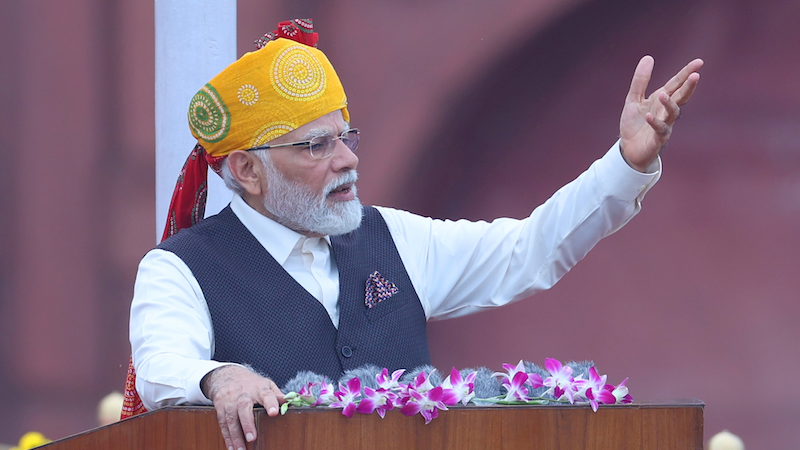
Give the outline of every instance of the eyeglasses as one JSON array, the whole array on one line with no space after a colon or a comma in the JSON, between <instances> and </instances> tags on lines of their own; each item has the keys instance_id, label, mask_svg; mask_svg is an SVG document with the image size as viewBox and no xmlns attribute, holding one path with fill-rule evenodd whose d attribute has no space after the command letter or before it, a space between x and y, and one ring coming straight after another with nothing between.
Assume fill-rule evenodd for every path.
<instances>
[{"instance_id":1,"label":"eyeglasses","mask_svg":"<svg viewBox=\"0 0 800 450\"><path fill-rule=\"evenodd\" d=\"M344 132L338 136L319 136L306 141L268 145L264 145L248 149L245 151L264 150L285 147L307 147L313 159L323 159L331 156L336 144L336 140L341 140L351 151L355 152L359 143L360 133L359 129L354 128Z\"/></svg>"}]
</instances>

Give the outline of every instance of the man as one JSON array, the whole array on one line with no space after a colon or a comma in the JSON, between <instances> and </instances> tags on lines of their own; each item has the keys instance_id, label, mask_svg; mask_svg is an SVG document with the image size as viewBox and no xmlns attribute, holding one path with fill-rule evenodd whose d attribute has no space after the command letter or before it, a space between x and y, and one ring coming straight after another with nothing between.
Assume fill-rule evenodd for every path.
<instances>
[{"instance_id":1,"label":"man","mask_svg":"<svg viewBox=\"0 0 800 450\"><path fill-rule=\"evenodd\" d=\"M648 98L645 94L654 62L646 56L637 65L620 121L620 141L586 171L523 220L499 219L491 223L435 220L388 208L361 207L356 194L358 131L350 128L346 97L332 66L321 52L288 39L276 39L231 65L196 94L190 107L190 127L202 148L190 157L173 200L172 210L166 235L188 226L148 253L139 265L131 314L131 338L137 390L148 408L187 403L214 404L227 448L239 450L257 437L251 407L261 403L273 417L283 397L280 387L299 370L310 370L336 379L343 371L368 363L391 369L410 368L429 362L425 325L427 319L454 317L498 306L550 288L602 238L618 230L639 211L641 200L660 175L659 151L665 146L681 108L696 89L702 60L694 60ZM223 212L194 225L184 217L201 209L179 204L180 195L202 193L202 183L192 177L205 171L191 168L205 160L217 167L236 197ZM309 22L283 23L275 34L314 44Z\"/></svg>"}]
</instances>

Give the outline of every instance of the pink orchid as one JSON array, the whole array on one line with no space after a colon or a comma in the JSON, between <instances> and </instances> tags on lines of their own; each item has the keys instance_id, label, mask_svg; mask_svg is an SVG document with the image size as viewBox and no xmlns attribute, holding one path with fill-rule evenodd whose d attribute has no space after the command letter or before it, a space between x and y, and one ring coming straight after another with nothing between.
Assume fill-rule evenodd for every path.
<instances>
[{"instance_id":1,"label":"pink orchid","mask_svg":"<svg viewBox=\"0 0 800 450\"><path fill-rule=\"evenodd\" d=\"M411 392L413 391L424 394L433 389L434 387L430 381L431 376L435 373L436 369L434 369L429 376L423 371L418 374L409 384L399 384L399 393L398 395L402 405L413 398Z\"/></svg>"},{"instance_id":2,"label":"pink orchid","mask_svg":"<svg viewBox=\"0 0 800 450\"><path fill-rule=\"evenodd\" d=\"M298 397L304 402L308 404L315 404L317 401L312 392L312 388L319 383L308 383L307 385L302 387L298 393Z\"/></svg>"},{"instance_id":3,"label":"pink orchid","mask_svg":"<svg viewBox=\"0 0 800 450\"><path fill-rule=\"evenodd\" d=\"M593 402L593 409L596 411L594 400L601 404L610 404L621 403L625 404L633 402L633 397L628 393L628 389L625 385L627 378L616 387L610 384L604 384L600 391L592 391L592 389L587 389L586 393L587 397ZM602 380L606 380L604 376Z\"/></svg>"},{"instance_id":4,"label":"pink orchid","mask_svg":"<svg viewBox=\"0 0 800 450\"><path fill-rule=\"evenodd\" d=\"M523 360L520 360L518 364L515 366L507 363L503 363L502 366L508 373L506 374L498 372L494 372L492 376L496 376L500 377L503 385L506 386L510 386L513 379L517 373L522 372L524 373L525 371Z\"/></svg>"},{"instance_id":5,"label":"pink orchid","mask_svg":"<svg viewBox=\"0 0 800 450\"><path fill-rule=\"evenodd\" d=\"M629 378L625 378L615 389L612 385L607 385L607 388L612 388L611 393L614 397L617 403L627 404L632 403L633 397L629 393L629 391L625 384Z\"/></svg>"},{"instance_id":6,"label":"pink orchid","mask_svg":"<svg viewBox=\"0 0 800 450\"><path fill-rule=\"evenodd\" d=\"M326 406L330 405L338 399L335 396L335 389L333 385L326 382L325 380L320 383L320 393L318 398L315 403L310 406L315 406L322 405Z\"/></svg>"},{"instance_id":7,"label":"pink orchid","mask_svg":"<svg viewBox=\"0 0 800 450\"><path fill-rule=\"evenodd\" d=\"M525 402L529 401L527 385L529 384L528 378L528 374L524 372L517 372L509 384L505 380L503 383L507 390L507 394L503 401L508 402L518 401Z\"/></svg>"},{"instance_id":8,"label":"pink orchid","mask_svg":"<svg viewBox=\"0 0 800 450\"><path fill-rule=\"evenodd\" d=\"M412 416L419 413L425 418L426 425L433 419L438 417L438 410L447 410L445 390L440 385L424 393L411 389L409 392L411 397L401 409L401 413L407 416Z\"/></svg>"},{"instance_id":9,"label":"pink orchid","mask_svg":"<svg viewBox=\"0 0 800 450\"><path fill-rule=\"evenodd\" d=\"M570 403L574 403L574 394L584 385L586 381L572 376L572 369L568 366L563 365L560 361L550 358L546 358L545 364L545 368L552 375L543 381L543 385L549 388L547 392L552 391L555 398L559 400L562 396L566 396Z\"/></svg>"},{"instance_id":10,"label":"pink orchid","mask_svg":"<svg viewBox=\"0 0 800 450\"><path fill-rule=\"evenodd\" d=\"M412 382L406 385L400 384L401 391L399 399L402 406L401 411L404 415L411 416L419 413L426 419L426 424L438 416L438 410L447 410L447 405L455 405L458 401L458 395L451 389L446 389L441 386L433 387L430 381L430 377L425 372L421 372ZM436 371L434 370L431 375Z\"/></svg>"},{"instance_id":11,"label":"pink orchid","mask_svg":"<svg viewBox=\"0 0 800 450\"><path fill-rule=\"evenodd\" d=\"M386 389L382 388L375 390L369 387L364 387L364 398L360 401L356 411L363 414L369 414L376 410L382 419L385 415L385 412L393 408L397 395Z\"/></svg>"},{"instance_id":12,"label":"pink orchid","mask_svg":"<svg viewBox=\"0 0 800 450\"><path fill-rule=\"evenodd\" d=\"M360 391L361 387L359 378L353 378L344 387L340 382L338 391L333 394L338 400L328 405L333 408L343 408L343 414L349 418L353 416L357 406L357 397L361 396Z\"/></svg>"},{"instance_id":13,"label":"pink orchid","mask_svg":"<svg viewBox=\"0 0 800 450\"><path fill-rule=\"evenodd\" d=\"M532 373L528 374L528 381L534 389L544 386L543 381L540 375L535 373Z\"/></svg>"},{"instance_id":14,"label":"pink orchid","mask_svg":"<svg viewBox=\"0 0 800 450\"><path fill-rule=\"evenodd\" d=\"M430 380L431 376L437 371L434 369L429 376L423 371L419 373L409 385L411 387L418 392L423 393L427 392L434 388Z\"/></svg>"},{"instance_id":15,"label":"pink orchid","mask_svg":"<svg viewBox=\"0 0 800 450\"><path fill-rule=\"evenodd\" d=\"M398 406L403 406L412 399L411 391L415 391L424 393L433 388L432 384L428 381L428 377L424 371L418 374L409 384L398 383L397 402ZM435 368L431 373L435 372Z\"/></svg>"},{"instance_id":16,"label":"pink orchid","mask_svg":"<svg viewBox=\"0 0 800 450\"><path fill-rule=\"evenodd\" d=\"M396 402L397 406L404 406L411 397L410 390L413 383L406 384L400 383L396 392L397 397Z\"/></svg>"},{"instance_id":17,"label":"pink orchid","mask_svg":"<svg viewBox=\"0 0 800 450\"><path fill-rule=\"evenodd\" d=\"M436 371L436 368L426 377L425 372L421 372L415 379L413 389L417 392L424 394L433 390L436 389L430 381L431 378ZM451 389L442 388L442 401L449 406L458 403L457 394Z\"/></svg>"},{"instance_id":18,"label":"pink orchid","mask_svg":"<svg viewBox=\"0 0 800 450\"><path fill-rule=\"evenodd\" d=\"M581 391L575 396L585 396L589 401L592 407L593 411L597 411L598 407L598 403L605 404L613 403L616 401L607 388L606 381L607 377L606 375L600 376L599 375L594 367L589 368L589 378L582 387Z\"/></svg>"},{"instance_id":19,"label":"pink orchid","mask_svg":"<svg viewBox=\"0 0 800 450\"><path fill-rule=\"evenodd\" d=\"M391 378L388 375L388 368L383 368L381 372L376 375L376 380L380 388L388 390L393 390L399 388L399 380L402 375L406 369L400 369L393 372Z\"/></svg>"},{"instance_id":20,"label":"pink orchid","mask_svg":"<svg viewBox=\"0 0 800 450\"><path fill-rule=\"evenodd\" d=\"M474 390L474 382L478 372L469 373L466 378L462 378L460 372L454 367L453 367L449 376L443 381L442 386L445 389L451 390L455 396L457 404L460 401L465 407L475 395Z\"/></svg>"}]
</instances>

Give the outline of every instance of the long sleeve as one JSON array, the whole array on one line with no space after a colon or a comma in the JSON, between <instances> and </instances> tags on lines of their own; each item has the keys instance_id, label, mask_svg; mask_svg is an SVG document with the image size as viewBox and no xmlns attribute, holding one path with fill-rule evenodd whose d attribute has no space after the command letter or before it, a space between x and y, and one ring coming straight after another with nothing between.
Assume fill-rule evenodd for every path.
<instances>
[{"instance_id":1,"label":"long sleeve","mask_svg":"<svg viewBox=\"0 0 800 450\"><path fill-rule=\"evenodd\" d=\"M546 202L534 210L530 216L521 220L502 218L489 223L481 222L435 220L388 208L380 208L429 319L452 318L476 312L486 308L500 306L550 288L593 248L599 240L618 230L639 212L643 197L660 176L660 161L655 162L649 173L640 173L629 167L620 154L616 143L606 154L575 180L559 190Z\"/></svg>"},{"instance_id":2,"label":"long sleeve","mask_svg":"<svg viewBox=\"0 0 800 450\"><path fill-rule=\"evenodd\" d=\"M205 374L218 367L227 364L210 360L213 353L213 332L207 307L201 290L188 267L175 254L162 250L157 249L149 251L140 263L135 286L131 310L130 333L134 364L137 374L136 386L146 408L151 410L162 406L180 404L212 404L200 390L200 382Z\"/></svg>"}]
</instances>

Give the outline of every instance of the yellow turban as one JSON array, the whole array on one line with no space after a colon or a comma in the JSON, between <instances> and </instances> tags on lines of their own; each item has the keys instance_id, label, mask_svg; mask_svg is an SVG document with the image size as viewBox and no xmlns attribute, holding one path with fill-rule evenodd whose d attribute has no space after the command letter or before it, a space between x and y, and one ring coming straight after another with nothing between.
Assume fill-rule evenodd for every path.
<instances>
[{"instance_id":1,"label":"yellow turban","mask_svg":"<svg viewBox=\"0 0 800 450\"><path fill-rule=\"evenodd\" d=\"M191 132L211 157L222 157L235 150L244 150L261 145L333 111L341 110L345 121L350 121L345 92L333 67L324 54L317 49L285 38L267 42L263 48L245 55L229 66L199 90L191 100L188 115Z\"/></svg>"}]
</instances>

